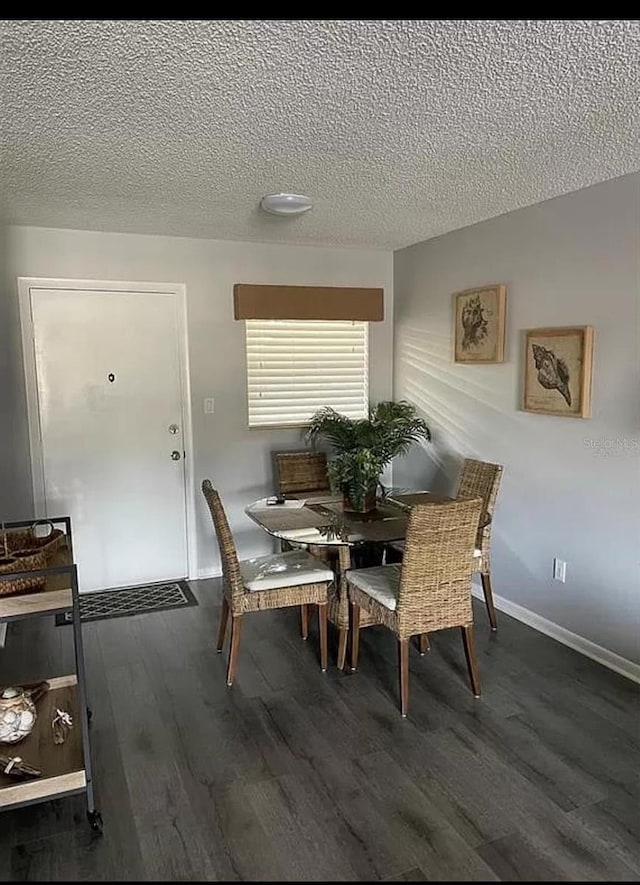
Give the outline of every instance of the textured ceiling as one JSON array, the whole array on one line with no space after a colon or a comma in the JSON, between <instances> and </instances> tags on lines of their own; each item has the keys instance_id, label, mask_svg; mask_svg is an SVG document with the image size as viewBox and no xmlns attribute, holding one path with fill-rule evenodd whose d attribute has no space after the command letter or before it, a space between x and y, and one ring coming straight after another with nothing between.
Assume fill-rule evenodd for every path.
<instances>
[{"instance_id":1,"label":"textured ceiling","mask_svg":"<svg viewBox=\"0 0 640 885\"><path fill-rule=\"evenodd\" d=\"M2 217L10 223L244 240L399 247L635 170L640 166L639 21L6 21L0 23L2 76L0 97ZM258 212L261 195L280 190L307 193L316 207L302 218L281 220Z\"/></svg>"}]
</instances>

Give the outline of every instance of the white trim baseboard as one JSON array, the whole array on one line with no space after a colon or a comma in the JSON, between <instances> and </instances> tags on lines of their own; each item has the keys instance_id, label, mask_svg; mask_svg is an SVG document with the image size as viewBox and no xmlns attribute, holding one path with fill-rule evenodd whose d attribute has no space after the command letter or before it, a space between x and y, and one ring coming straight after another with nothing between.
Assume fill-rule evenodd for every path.
<instances>
[{"instance_id":1,"label":"white trim baseboard","mask_svg":"<svg viewBox=\"0 0 640 885\"><path fill-rule=\"evenodd\" d=\"M220 568L214 569L208 568L210 569L198 569L197 574L197 579L204 579L222 577L222 572Z\"/></svg>"},{"instance_id":2,"label":"white trim baseboard","mask_svg":"<svg viewBox=\"0 0 640 885\"><path fill-rule=\"evenodd\" d=\"M503 597L494 594L494 604L497 609L540 632L548 636L635 682L640 683L640 665L633 662L555 623L532 611ZM472 591L473 595L484 602L484 596L481 588L474 585Z\"/></svg>"}]
</instances>

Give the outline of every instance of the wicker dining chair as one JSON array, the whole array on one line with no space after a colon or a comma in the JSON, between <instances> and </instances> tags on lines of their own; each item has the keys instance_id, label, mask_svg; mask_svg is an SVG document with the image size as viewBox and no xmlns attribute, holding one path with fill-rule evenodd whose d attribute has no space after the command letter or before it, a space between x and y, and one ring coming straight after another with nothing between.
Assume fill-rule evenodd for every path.
<instances>
[{"instance_id":1,"label":"wicker dining chair","mask_svg":"<svg viewBox=\"0 0 640 885\"><path fill-rule=\"evenodd\" d=\"M275 453L275 458L279 494L286 495L305 494L330 491L330 486L327 469L327 455L323 452L296 451ZM335 559L330 549L325 547L309 547L310 553L326 562L330 562ZM301 606L300 614L302 635L305 640L308 635L309 610L307 606ZM297 548L290 542L282 540L281 548L284 552Z\"/></svg>"},{"instance_id":2,"label":"wicker dining chair","mask_svg":"<svg viewBox=\"0 0 640 885\"><path fill-rule=\"evenodd\" d=\"M491 629L497 631L497 621L492 591L490 568L491 564L491 537L493 513L502 476L503 469L502 465L471 459L464 459L459 477L456 498L482 497L483 505L477 537L474 558L474 573L480 573L484 597ZM390 559L402 559L405 547L404 541L389 545ZM428 644L428 640L426 636L422 642Z\"/></svg>"},{"instance_id":3,"label":"wicker dining chair","mask_svg":"<svg viewBox=\"0 0 640 885\"><path fill-rule=\"evenodd\" d=\"M348 641L350 626L350 619L348 589L346 578L352 567L351 549L345 545L337 547L338 561L336 565L337 577L333 587L329 589L328 619L334 626L338 633L337 656L336 666L340 670L344 670L347 661ZM370 616L363 610L360 617L360 628L378 625L382 622L374 616Z\"/></svg>"},{"instance_id":4,"label":"wicker dining chair","mask_svg":"<svg viewBox=\"0 0 640 885\"><path fill-rule=\"evenodd\" d=\"M327 611L328 589L334 579L333 571L303 550L264 556L239 563L235 545L224 508L219 495L207 478L202 484L202 491L211 513L220 552L223 576L223 597L217 651L222 652L229 615L231 615L231 637L227 673L227 686L233 685L238 656L243 615L251 612L312 604L318 607L321 670L327 671Z\"/></svg>"},{"instance_id":5,"label":"wicker dining chair","mask_svg":"<svg viewBox=\"0 0 640 885\"><path fill-rule=\"evenodd\" d=\"M403 562L349 571L347 578L351 615L351 661L353 670L357 670L359 651L360 611L375 618L394 632L398 640L400 697L400 709L403 717L407 716L409 693L409 643L412 636L420 636L451 627L461 626L464 648L474 697L480 697L480 685L474 644L471 584L474 567L474 549L483 502L481 498L438 504L417 505L410 511Z\"/></svg>"},{"instance_id":6,"label":"wicker dining chair","mask_svg":"<svg viewBox=\"0 0 640 885\"><path fill-rule=\"evenodd\" d=\"M330 487L327 470L327 455L322 452L282 452L275 455L279 493L283 495L300 493L329 491Z\"/></svg>"},{"instance_id":7,"label":"wicker dining chair","mask_svg":"<svg viewBox=\"0 0 640 885\"><path fill-rule=\"evenodd\" d=\"M476 544L475 571L480 573L484 597L491 629L497 631L497 621L493 598L491 580L491 543L492 519L503 470L502 465L471 459L464 459L456 493L456 498L482 497L483 505Z\"/></svg>"}]
</instances>

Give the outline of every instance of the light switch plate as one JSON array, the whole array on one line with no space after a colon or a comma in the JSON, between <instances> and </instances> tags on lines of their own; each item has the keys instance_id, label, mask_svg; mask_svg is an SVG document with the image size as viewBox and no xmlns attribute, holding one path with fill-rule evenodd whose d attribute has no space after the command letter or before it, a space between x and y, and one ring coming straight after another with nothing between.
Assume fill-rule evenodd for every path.
<instances>
[{"instance_id":1,"label":"light switch plate","mask_svg":"<svg viewBox=\"0 0 640 885\"><path fill-rule=\"evenodd\" d=\"M204 414L213 414L215 410L215 403L213 397L204 398Z\"/></svg>"},{"instance_id":2,"label":"light switch plate","mask_svg":"<svg viewBox=\"0 0 640 885\"><path fill-rule=\"evenodd\" d=\"M553 565L553 576L555 580L565 583L566 579L566 562L557 558L554 558Z\"/></svg>"}]
</instances>

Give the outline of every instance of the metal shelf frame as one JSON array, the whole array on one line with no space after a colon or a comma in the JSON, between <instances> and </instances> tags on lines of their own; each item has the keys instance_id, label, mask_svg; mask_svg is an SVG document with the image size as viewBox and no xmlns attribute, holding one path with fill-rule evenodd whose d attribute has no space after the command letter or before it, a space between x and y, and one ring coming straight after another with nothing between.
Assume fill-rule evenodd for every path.
<instances>
[{"instance_id":1,"label":"metal shelf frame","mask_svg":"<svg viewBox=\"0 0 640 885\"><path fill-rule=\"evenodd\" d=\"M93 829L102 832L102 818L95 806L89 726L90 713L87 704L86 680L77 569L73 559L73 547L70 517L59 517L47 520L57 527L63 526L67 540L69 564L42 569L18 572L2 573L0 580L41 577L69 578L63 588L55 590L46 589L37 592L5 597L0 596L0 623L35 617L43 617L72 611L72 632L74 643L75 673L77 684L78 708L81 730L85 785L70 789L55 789L30 798L2 803L2 789L0 789L0 811L13 809L62 797L86 792L87 802L87 816ZM3 523L5 529L30 528L35 524L33 520ZM41 783L45 786L47 778L29 781L16 781L16 785ZM50 726L37 720L34 728ZM57 593L55 604L51 605L52 600L46 597ZM13 788L3 787L7 791Z\"/></svg>"}]
</instances>

